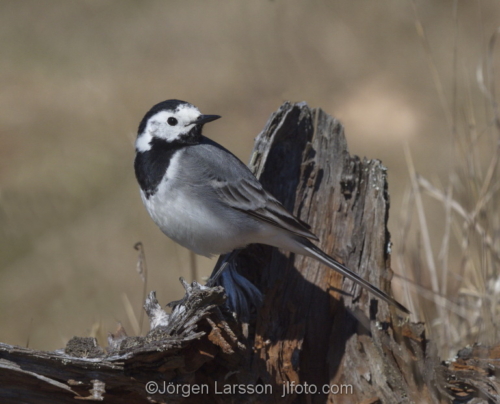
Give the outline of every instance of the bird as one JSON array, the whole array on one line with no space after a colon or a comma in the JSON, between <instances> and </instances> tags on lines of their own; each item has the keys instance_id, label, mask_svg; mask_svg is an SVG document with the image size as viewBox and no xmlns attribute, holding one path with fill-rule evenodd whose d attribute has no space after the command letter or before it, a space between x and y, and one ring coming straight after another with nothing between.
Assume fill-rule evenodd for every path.
<instances>
[{"instance_id":1,"label":"bird","mask_svg":"<svg viewBox=\"0 0 500 404\"><path fill-rule=\"evenodd\" d=\"M405 313L410 313L403 305L323 251L311 241L319 240L301 221L288 212L280 202L266 190L245 164L227 149L202 134L203 126L222 117L218 115L205 115L191 103L175 99L170 99L154 105L144 116L140 122L135 145L136 156L134 162L135 175L139 185L141 197L147 211L160 230L172 240L197 254L209 257L236 252L250 244L258 243L272 246L283 250L313 258L361 286L374 295Z\"/></svg>"}]
</instances>

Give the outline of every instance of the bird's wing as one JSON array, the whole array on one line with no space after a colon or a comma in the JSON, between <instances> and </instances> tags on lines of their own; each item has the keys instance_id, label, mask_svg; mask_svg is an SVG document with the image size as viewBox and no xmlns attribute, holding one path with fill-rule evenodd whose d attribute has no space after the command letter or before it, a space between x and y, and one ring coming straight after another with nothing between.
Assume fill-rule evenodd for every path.
<instances>
[{"instance_id":1,"label":"bird's wing","mask_svg":"<svg viewBox=\"0 0 500 404\"><path fill-rule=\"evenodd\" d=\"M272 224L289 232L314 240L319 240L316 236L308 230L307 225L289 213L277 199L265 191L258 179L253 175L246 165L230 152L210 139L204 138L203 143L186 151L191 154L190 164L186 171L191 174L188 182L192 183L193 179L202 186L209 186L206 192L214 194L219 201L231 208L245 213L259 220Z\"/></svg>"},{"instance_id":2,"label":"bird's wing","mask_svg":"<svg viewBox=\"0 0 500 404\"><path fill-rule=\"evenodd\" d=\"M288 212L277 199L264 190L259 181L252 174L252 177L241 178L236 181L213 179L211 184L219 199L232 208L243 212L258 219L269 223L295 234L315 240L319 240L316 236L308 230L305 224L304 224Z\"/></svg>"}]
</instances>

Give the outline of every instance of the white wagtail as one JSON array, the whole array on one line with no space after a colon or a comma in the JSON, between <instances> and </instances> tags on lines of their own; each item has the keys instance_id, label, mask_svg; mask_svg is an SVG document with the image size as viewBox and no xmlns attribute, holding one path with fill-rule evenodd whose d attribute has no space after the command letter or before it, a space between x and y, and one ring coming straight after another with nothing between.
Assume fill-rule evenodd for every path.
<instances>
[{"instance_id":1,"label":"white wagtail","mask_svg":"<svg viewBox=\"0 0 500 404\"><path fill-rule=\"evenodd\" d=\"M265 244L314 258L365 288L374 295L408 313L407 309L391 297L359 276L314 245L310 240L319 240L303 224L286 210L279 201L266 191L244 163L220 145L202 135L203 125L221 117L217 115L204 115L192 104L178 100L168 100L157 104L148 111L140 123L136 143L135 172L143 202L152 219L166 235L181 245L200 255L208 256L225 254L253 243Z\"/></svg>"}]
</instances>

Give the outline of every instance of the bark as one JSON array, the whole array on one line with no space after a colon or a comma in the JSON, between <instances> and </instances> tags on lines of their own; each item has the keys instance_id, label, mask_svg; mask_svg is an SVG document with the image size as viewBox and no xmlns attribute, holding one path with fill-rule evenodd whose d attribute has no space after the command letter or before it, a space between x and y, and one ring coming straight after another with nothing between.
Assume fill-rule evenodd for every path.
<instances>
[{"instance_id":1,"label":"bark","mask_svg":"<svg viewBox=\"0 0 500 404\"><path fill-rule=\"evenodd\" d=\"M182 301L172 303L170 315L161 309L153 292L144 305L153 329L144 337L128 337L122 328L109 337L109 348L100 348L92 338L73 338L64 351L42 352L0 344L0 403L69 403L79 399L117 403L179 402L250 403L370 403L445 402L459 396L465 403L482 396L487 403L498 399L496 356L500 349L464 351L458 363L440 363L421 323L410 323L399 313L341 276L311 259L281 252L266 246L254 245L247 248L237 258L237 268L257 285L264 294L262 306L257 308L250 324L241 324L225 309L223 289L184 283L186 295ZM284 103L271 118L257 139L250 166L266 188L300 219L308 223L319 238L321 248L385 291L390 291L390 235L387 229L389 202L386 170L380 161L363 159L349 155L341 123L318 109L312 109L303 103L296 104ZM157 383L159 392L146 391L147 382ZM252 395L250 389L265 391Z\"/></svg>"}]
</instances>

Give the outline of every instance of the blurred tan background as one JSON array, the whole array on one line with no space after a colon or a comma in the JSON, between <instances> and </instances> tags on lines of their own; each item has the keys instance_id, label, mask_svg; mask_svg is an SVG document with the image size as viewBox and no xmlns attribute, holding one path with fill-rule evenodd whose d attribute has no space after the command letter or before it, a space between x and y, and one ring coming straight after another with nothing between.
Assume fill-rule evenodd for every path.
<instances>
[{"instance_id":1,"label":"blurred tan background","mask_svg":"<svg viewBox=\"0 0 500 404\"><path fill-rule=\"evenodd\" d=\"M409 144L417 171L430 178L446 178L450 164L450 127L444 102L458 110L471 101L487 109L476 84L476 68L484 57L488 39L500 23L500 6L496 0L420 2L398 0L337 2L326 0L230 0L180 1L4 0L0 2L0 246L0 341L43 349L61 348L72 335L107 334L120 322L133 335L129 305L139 318L142 302L142 283L136 271L137 253L132 247L136 241L144 242L149 272L148 289L156 290L161 304L182 297L178 276L190 278L189 253L160 234L142 206L133 171L134 141L139 120L154 103L174 97L194 103L204 113L222 115L223 119L206 127L205 134L236 153L246 163L255 138L273 111L284 101L305 101L337 117L344 123L351 154L381 159L388 168L391 199L391 231L397 247L396 231L403 193L409 187L408 171L403 152L405 143ZM200 275L207 275L216 261L197 257ZM442 216L442 209L428 212L430 223ZM422 22L426 37L419 36L416 26L417 17ZM440 77L441 93L433 74Z\"/></svg>"}]
</instances>

